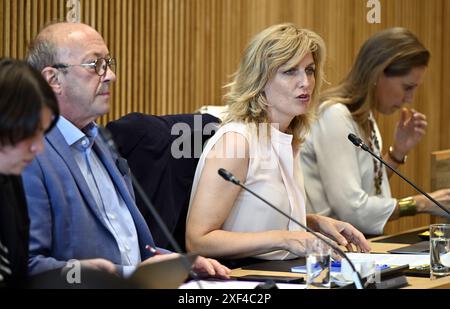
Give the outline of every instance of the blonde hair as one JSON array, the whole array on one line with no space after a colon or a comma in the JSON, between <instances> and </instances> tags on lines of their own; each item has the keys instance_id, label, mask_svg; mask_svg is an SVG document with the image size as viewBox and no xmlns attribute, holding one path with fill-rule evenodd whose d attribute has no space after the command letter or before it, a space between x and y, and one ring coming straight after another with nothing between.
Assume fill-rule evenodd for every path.
<instances>
[{"instance_id":1,"label":"blonde hair","mask_svg":"<svg viewBox=\"0 0 450 309\"><path fill-rule=\"evenodd\" d=\"M366 140L370 135L369 116L372 109L376 108L378 103L375 96L376 84L382 74L388 77L407 75L414 67L428 66L430 56L429 52L410 31L404 28L397 27L387 29L377 33L368 39L361 48L351 70L343 81L335 87L323 92L320 99L321 105L325 108L330 105L338 103L345 104L351 113L353 118L362 131Z\"/></svg>"},{"instance_id":2,"label":"blonde hair","mask_svg":"<svg viewBox=\"0 0 450 309\"><path fill-rule=\"evenodd\" d=\"M306 114L296 116L289 126L288 131L294 135L293 144L300 145L303 140L302 134L308 131L314 116L314 111L323 77L323 66L325 61L326 53L324 41L318 34L306 29L301 29L290 23L285 23L272 26L262 31L252 39L244 52L237 70L234 74L232 82L225 86L229 91L223 98L228 107L228 113L224 120L223 124L234 121L241 121L247 123L261 124L269 122L268 115L268 103L264 93L264 87L280 67L292 60L293 66L299 63L308 53L312 53L316 68L314 75L316 82L311 98L311 106Z\"/></svg>"}]
</instances>

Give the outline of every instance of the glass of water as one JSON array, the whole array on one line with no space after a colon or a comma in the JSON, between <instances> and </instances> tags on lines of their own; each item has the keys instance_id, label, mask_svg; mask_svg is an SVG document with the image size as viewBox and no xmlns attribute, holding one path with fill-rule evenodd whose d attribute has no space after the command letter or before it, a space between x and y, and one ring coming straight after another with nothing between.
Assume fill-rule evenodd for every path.
<instances>
[{"instance_id":1,"label":"glass of water","mask_svg":"<svg viewBox=\"0 0 450 309\"><path fill-rule=\"evenodd\" d=\"M310 289L326 288L330 288L331 284L330 278L331 262L331 255L332 251L331 248L322 241L318 239L314 239L306 241L308 242L306 249L306 257L307 279L307 288Z\"/></svg>"},{"instance_id":2,"label":"glass of water","mask_svg":"<svg viewBox=\"0 0 450 309\"><path fill-rule=\"evenodd\" d=\"M430 273L431 279L435 279L446 276L450 275L450 224L431 224L430 227Z\"/></svg>"}]
</instances>

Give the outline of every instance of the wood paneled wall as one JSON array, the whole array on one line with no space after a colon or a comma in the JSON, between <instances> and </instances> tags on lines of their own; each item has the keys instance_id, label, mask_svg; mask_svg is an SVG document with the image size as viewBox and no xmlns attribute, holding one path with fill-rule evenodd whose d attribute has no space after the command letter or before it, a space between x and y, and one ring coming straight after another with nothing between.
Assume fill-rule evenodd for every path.
<instances>
[{"instance_id":1,"label":"wood paneled wall","mask_svg":"<svg viewBox=\"0 0 450 309\"><path fill-rule=\"evenodd\" d=\"M369 24L366 19L368 9L366 0L98 0L81 0L81 21L94 26L104 37L112 54L118 61L116 86L113 92L111 112L100 120L104 123L133 111L156 114L165 114L191 112L203 105L220 105L224 85L235 69L241 53L250 37L269 25L289 21L316 31L323 36L328 47L329 55L326 72L329 83L336 84L349 69L359 47L369 35L387 27L404 26L415 32L432 53L432 59L424 84L420 87L413 107L427 114L429 122L428 134L415 151L411 153L408 164L401 170L425 189L429 189L430 151L450 148L449 100L450 96L450 44L448 36L450 32L450 0L381 0L381 24ZM25 55L28 42L44 24L52 20L64 20L67 13L66 0L0 0L0 56L21 58ZM389 223L386 232L390 233L430 222L428 216L418 216ZM385 145L391 144L394 126L398 115L379 118ZM394 197L414 194L409 187L393 176L392 185Z\"/></svg>"}]
</instances>

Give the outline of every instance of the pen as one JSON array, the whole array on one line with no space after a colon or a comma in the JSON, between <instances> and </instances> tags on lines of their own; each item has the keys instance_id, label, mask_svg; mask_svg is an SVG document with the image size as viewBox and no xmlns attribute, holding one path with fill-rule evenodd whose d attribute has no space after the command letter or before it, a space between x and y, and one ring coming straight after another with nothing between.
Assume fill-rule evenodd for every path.
<instances>
[{"instance_id":1,"label":"pen","mask_svg":"<svg viewBox=\"0 0 450 309\"><path fill-rule=\"evenodd\" d=\"M145 248L147 250L153 254L156 255L158 255L162 253L155 248L155 247L148 245L146 245Z\"/></svg>"}]
</instances>

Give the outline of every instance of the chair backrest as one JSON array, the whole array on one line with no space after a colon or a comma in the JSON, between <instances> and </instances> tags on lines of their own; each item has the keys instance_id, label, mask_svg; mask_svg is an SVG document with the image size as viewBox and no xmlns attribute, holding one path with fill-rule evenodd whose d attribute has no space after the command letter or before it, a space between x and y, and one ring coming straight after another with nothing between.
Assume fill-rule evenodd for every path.
<instances>
[{"instance_id":1,"label":"chair backrest","mask_svg":"<svg viewBox=\"0 0 450 309\"><path fill-rule=\"evenodd\" d=\"M444 188L450 188L450 149L446 150L436 151L431 153L431 190L433 191Z\"/></svg>"},{"instance_id":2,"label":"chair backrest","mask_svg":"<svg viewBox=\"0 0 450 309\"><path fill-rule=\"evenodd\" d=\"M450 149L432 152L431 157L431 191L434 191L445 188L450 188ZM450 219L432 216L431 219L431 223L450 223Z\"/></svg>"},{"instance_id":3,"label":"chair backrest","mask_svg":"<svg viewBox=\"0 0 450 309\"><path fill-rule=\"evenodd\" d=\"M185 250L185 224L193 180L198 161L205 143L214 133L218 126L219 120L214 116L207 114L185 114L161 116L146 115L139 113L132 113L108 124L107 127L111 132L121 155L127 160L131 170L182 249ZM164 235L160 227L151 215L140 196L136 196L136 202L150 229L156 244L161 248L173 249Z\"/></svg>"}]
</instances>

